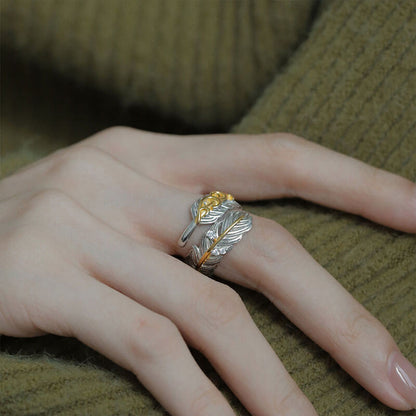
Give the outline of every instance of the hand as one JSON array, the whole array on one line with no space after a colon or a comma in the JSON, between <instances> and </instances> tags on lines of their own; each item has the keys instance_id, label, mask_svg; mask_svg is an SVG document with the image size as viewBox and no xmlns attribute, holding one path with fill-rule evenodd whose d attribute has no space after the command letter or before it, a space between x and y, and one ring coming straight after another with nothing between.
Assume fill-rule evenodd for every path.
<instances>
[{"instance_id":1,"label":"hand","mask_svg":"<svg viewBox=\"0 0 416 416\"><path fill-rule=\"evenodd\" d=\"M51 333L78 339L132 372L172 415L233 415L232 409L193 359L187 344L203 353L251 414L258 416L281 414L316 415L313 407L297 386L252 320L238 294L228 286L206 277L171 255L186 255L187 250L179 247L176 242L190 220L189 207L201 195L216 189L232 193L238 201L295 196L360 215L385 225L408 232L416 232L416 185L409 181L289 134L184 136L165 135L118 127L108 129L23 168L0 182L0 334L18 337L30 337ZM253 216L253 227L222 261L216 270L220 277L261 292L371 393L388 406L402 410L416 406L416 391L404 384L392 366L397 362L416 379L416 371L402 355L388 331L311 257L294 237L272 220Z\"/></svg>"}]
</instances>

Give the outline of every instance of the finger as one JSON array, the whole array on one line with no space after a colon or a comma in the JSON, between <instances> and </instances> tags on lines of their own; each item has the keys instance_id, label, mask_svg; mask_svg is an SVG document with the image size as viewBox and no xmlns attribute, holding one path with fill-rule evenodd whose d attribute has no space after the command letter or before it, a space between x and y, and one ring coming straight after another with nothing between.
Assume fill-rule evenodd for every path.
<instances>
[{"instance_id":1,"label":"finger","mask_svg":"<svg viewBox=\"0 0 416 416\"><path fill-rule=\"evenodd\" d=\"M160 135L127 128L118 128L105 131L91 138L89 142L112 154L134 169L155 179L191 192L206 193L217 188L232 193L237 199L250 200L284 197L297 197L362 216L376 222L407 232L416 232L416 184L402 177L377 168L289 133L277 133L254 135L220 134L189 136Z\"/></svg>"},{"instance_id":2,"label":"finger","mask_svg":"<svg viewBox=\"0 0 416 416\"><path fill-rule=\"evenodd\" d=\"M314 341L333 356L336 361L373 395L388 406L401 410L408 410L416 406L416 369L403 357L391 336L381 323L360 304L324 269L313 259L293 236L274 221L255 216L253 220L253 228L242 241L227 254L217 268L217 274L222 277L249 286L263 293L293 322Z\"/></svg>"},{"instance_id":3,"label":"finger","mask_svg":"<svg viewBox=\"0 0 416 416\"><path fill-rule=\"evenodd\" d=\"M20 200L15 201L14 210L18 215L13 224L15 231L4 238L1 242L2 271L11 276L9 288L19 299L11 304L6 297L1 313L14 317L2 325L2 332L17 336L32 336L47 333L66 336L73 336L134 373L170 413L175 415L218 414L234 415L224 398L197 365L175 325L168 319L149 310L127 297L87 275L80 262L91 252L99 253L106 230L112 230L86 211L75 201L58 190L49 190L21 196ZM11 203L10 199L5 210L10 214ZM142 264L136 263L135 277ZM107 256L115 261L113 253L105 252ZM113 230L113 238L119 234Z\"/></svg>"},{"instance_id":4,"label":"finger","mask_svg":"<svg viewBox=\"0 0 416 416\"><path fill-rule=\"evenodd\" d=\"M55 190L68 195L92 215L117 230L141 242L161 247L161 243L153 238L152 233L149 226L158 221L159 216L154 213L160 207L159 213L161 219L165 219L169 229L170 207L162 202L160 198L168 187L142 175L138 175L134 170L123 164L106 152L94 147L83 145L57 151L54 156L50 155L32 169L7 178L0 183L1 202L6 203L8 199L24 200L37 193L42 194L42 191ZM173 204L180 196L173 188L167 197L171 196ZM10 211L14 216L14 209ZM0 206L0 216L2 210Z\"/></svg>"},{"instance_id":5,"label":"finger","mask_svg":"<svg viewBox=\"0 0 416 416\"><path fill-rule=\"evenodd\" d=\"M398 229L409 232L416 232L416 184L405 178L372 166L353 158L295 136L290 136L283 139L284 142L288 141L289 150L293 156L288 164L284 176L284 180L290 196L295 196L334 208L362 216L376 222ZM279 148L279 138L274 136L265 138L276 142ZM285 158L285 148L282 152Z\"/></svg>"},{"instance_id":6,"label":"finger","mask_svg":"<svg viewBox=\"0 0 416 416\"><path fill-rule=\"evenodd\" d=\"M93 216L77 202L60 191L48 190L36 193L32 198L30 218L24 217L23 222L30 220L45 224L45 228L53 231L55 240L71 243L64 252L71 258L79 259L78 267L101 281L153 311L169 318L185 335L187 340L205 355L254 415L276 414L278 408L281 414L292 414L294 408L307 416L315 414L312 407L289 376L269 345L251 319L240 298L226 286L220 286L176 259L153 248L141 245L134 240L118 232ZM86 318L85 331L76 335L83 341L97 322L86 319L89 310L84 310L82 314L76 315L73 321L74 328L79 319ZM172 223L173 228L177 227L172 218L175 208L175 204L162 223ZM65 292L78 293L79 283L74 283ZM168 345L168 341L158 339L150 345L156 348L159 341ZM153 216L158 214L158 206L155 199ZM98 317L105 322L110 318L106 315ZM119 316L125 316L115 314L116 322L121 323ZM164 366L155 364L160 372ZM105 298L98 293L96 299ZM50 225L51 212L54 219ZM166 231L170 233L170 228L166 225ZM74 298L71 305L77 305ZM86 298L85 305L91 300ZM112 335L113 339L121 338ZM130 332L135 330L127 328Z\"/></svg>"},{"instance_id":7,"label":"finger","mask_svg":"<svg viewBox=\"0 0 416 416\"><path fill-rule=\"evenodd\" d=\"M153 312L113 289L87 276L78 277L71 279L77 283L77 291L67 292L60 302L58 315L68 326L70 334L123 367L132 371L143 384L170 414L179 416L200 414L213 415L235 415L223 396L201 370L194 359L175 325L165 317Z\"/></svg>"},{"instance_id":8,"label":"finger","mask_svg":"<svg viewBox=\"0 0 416 416\"><path fill-rule=\"evenodd\" d=\"M202 275L173 257L149 247L139 247L137 243L118 233L108 233L99 240L99 245L86 239L85 243L88 248L88 257L84 257L83 266L90 271L91 275L161 315L168 317L175 323L187 342L206 356L220 375L250 412L256 416L280 414L285 415L316 415L311 404L299 389L252 320L241 299L233 290Z\"/></svg>"},{"instance_id":9,"label":"finger","mask_svg":"<svg viewBox=\"0 0 416 416\"><path fill-rule=\"evenodd\" d=\"M193 194L184 194L156 183L152 186L147 188L140 187L137 179L133 180L126 178L122 181L123 176L117 175L113 172L118 178L121 188L127 185L131 188L131 192L125 192L134 196L130 200L130 204L124 204L117 210L108 212L115 218L129 211L129 214L125 216L133 224L139 224L141 231L146 230L147 234L155 236L154 241L163 242L166 247L170 247L170 252L174 252L177 239L188 221L188 209L194 199ZM101 206L105 207L109 204L105 197L105 193L109 190L103 189L104 195ZM145 192L146 198L140 198L140 192L135 196L135 188ZM81 198L84 203L90 200L84 196ZM109 193L117 195L116 188ZM140 207L136 205L138 200L141 202ZM298 260L294 258L295 264ZM97 186L93 189L100 189ZM96 196L100 193L96 191ZM89 250L86 246L84 250ZM135 178L139 176L135 174ZM119 215L116 211L120 211ZM89 241L88 237L85 241Z\"/></svg>"}]
</instances>

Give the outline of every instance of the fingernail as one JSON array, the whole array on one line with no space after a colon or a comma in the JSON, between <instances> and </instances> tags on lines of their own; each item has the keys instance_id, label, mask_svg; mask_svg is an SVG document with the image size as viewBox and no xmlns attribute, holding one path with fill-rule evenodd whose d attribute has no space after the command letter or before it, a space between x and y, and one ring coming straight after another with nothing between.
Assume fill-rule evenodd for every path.
<instances>
[{"instance_id":1,"label":"fingernail","mask_svg":"<svg viewBox=\"0 0 416 416\"><path fill-rule=\"evenodd\" d=\"M407 402L412 408L416 409L416 369L399 351L393 351L389 358L388 368L390 381L396 390Z\"/></svg>"}]
</instances>

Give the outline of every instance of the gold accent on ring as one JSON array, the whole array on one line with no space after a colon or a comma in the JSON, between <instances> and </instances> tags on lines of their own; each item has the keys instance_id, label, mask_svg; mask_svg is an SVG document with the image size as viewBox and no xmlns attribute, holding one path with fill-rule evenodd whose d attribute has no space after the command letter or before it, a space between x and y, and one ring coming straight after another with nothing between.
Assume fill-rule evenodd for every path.
<instances>
[{"instance_id":1,"label":"gold accent on ring","mask_svg":"<svg viewBox=\"0 0 416 416\"><path fill-rule=\"evenodd\" d=\"M194 219L195 224L199 224L202 218L208 214L212 210L226 200L234 200L234 198L231 194L227 194L219 191L212 191L199 202L198 208L198 212Z\"/></svg>"},{"instance_id":2,"label":"gold accent on ring","mask_svg":"<svg viewBox=\"0 0 416 416\"><path fill-rule=\"evenodd\" d=\"M212 244L202 256L199 261L196 267L197 270L201 267L210 256L212 252L215 247L226 235L233 227L245 217L246 216L242 215L229 226L218 238L214 239Z\"/></svg>"}]
</instances>

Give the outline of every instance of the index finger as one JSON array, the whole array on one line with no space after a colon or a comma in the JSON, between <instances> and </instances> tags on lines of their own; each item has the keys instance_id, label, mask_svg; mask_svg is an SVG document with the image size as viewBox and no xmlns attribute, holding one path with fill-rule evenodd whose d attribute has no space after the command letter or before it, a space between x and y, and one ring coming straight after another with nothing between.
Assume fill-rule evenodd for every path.
<instances>
[{"instance_id":1,"label":"index finger","mask_svg":"<svg viewBox=\"0 0 416 416\"><path fill-rule=\"evenodd\" d=\"M372 166L289 133L274 133L254 135L226 134L193 135L185 136L157 134L118 126L104 131L86 140L91 144L108 152L133 169L163 183L191 192L203 194L217 188L225 189L242 201L288 197L298 197L333 208L359 215L381 224L407 232L416 232L416 184L403 177Z\"/></svg>"}]
</instances>

